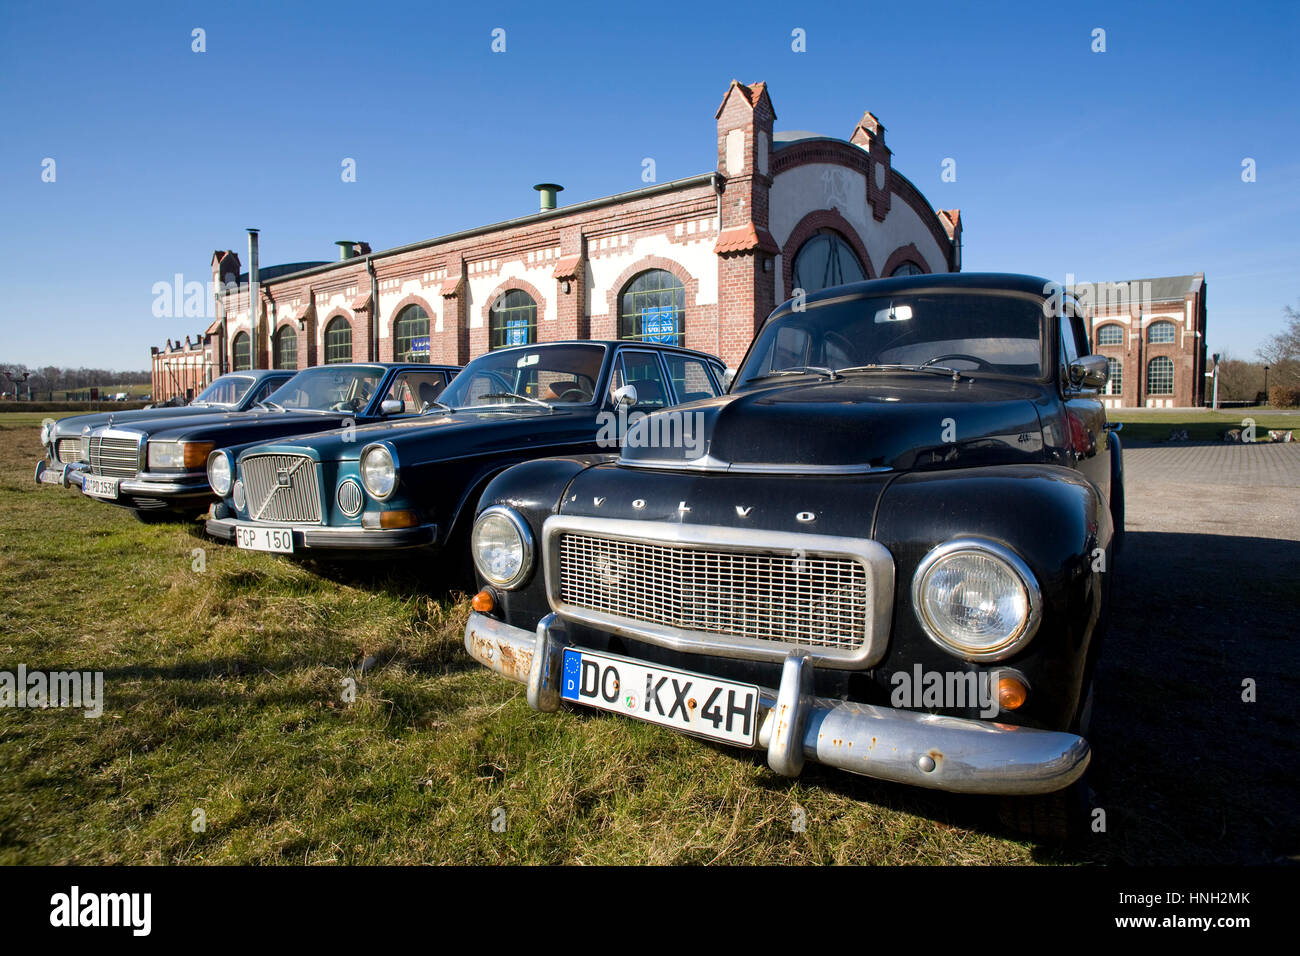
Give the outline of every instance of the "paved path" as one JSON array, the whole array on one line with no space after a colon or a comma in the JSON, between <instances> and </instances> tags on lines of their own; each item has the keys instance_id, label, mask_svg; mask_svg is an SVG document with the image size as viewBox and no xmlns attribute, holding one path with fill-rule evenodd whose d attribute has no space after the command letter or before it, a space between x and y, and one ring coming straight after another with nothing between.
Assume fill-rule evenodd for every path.
<instances>
[{"instance_id":1,"label":"paved path","mask_svg":"<svg viewBox=\"0 0 1300 956\"><path fill-rule=\"evenodd\" d=\"M1300 691L1300 444L1232 445L1224 443L1125 448L1127 537L1116 567L1113 596L1114 624L1099 663L1096 692L1094 786L1112 824L1108 858L1129 863L1261 863L1300 858L1300 816L1295 810L1300 787L1300 746L1295 703ZM1244 681L1254 682L1256 696L1244 700Z\"/></svg>"},{"instance_id":2,"label":"paved path","mask_svg":"<svg viewBox=\"0 0 1300 956\"><path fill-rule=\"evenodd\" d=\"M1214 444L1182 443L1140 447L1124 447L1124 459L1127 481L1162 481L1222 485L1226 492L1238 487L1277 487L1300 488L1300 442L1285 443L1245 444L1218 443Z\"/></svg>"}]
</instances>

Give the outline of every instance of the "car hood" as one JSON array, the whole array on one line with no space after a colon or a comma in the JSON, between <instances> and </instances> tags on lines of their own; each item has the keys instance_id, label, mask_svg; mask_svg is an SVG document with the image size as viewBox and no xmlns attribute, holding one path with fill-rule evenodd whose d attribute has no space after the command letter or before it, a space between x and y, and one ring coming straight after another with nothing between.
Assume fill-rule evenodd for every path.
<instances>
[{"instance_id":1,"label":"car hood","mask_svg":"<svg viewBox=\"0 0 1300 956\"><path fill-rule=\"evenodd\" d=\"M161 408L149 408L109 411L71 416L57 420L53 433L57 438L79 437L85 429L106 425L113 426L133 424L138 422L214 415L229 411L211 407L189 405Z\"/></svg>"},{"instance_id":2,"label":"car hood","mask_svg":"<svg viewBox=\"0 0 1300 956\"><path fill-rule=\"evenodd\" d=\"M620 462L636 466L698 468L711 471L863 471L957 467L1044 460L1043 434L1034 401L1042 391L1031 383L963 378L959 381L929 373L885 374L853 374L837 380L780 384L743 391L657 413L629 429Z\"/></svg>"},{"instance_id":3,"label":"car hood","mask_svg":"<svg viewBox=\"0 0 1300 956\"><path fill-rule=\"evenodd\" d=\"M264 444L246 450L244 454L309 452L320 461L356 461L366 445L382 440L393 445L402 461L413 462L465 457L510 448L594 441L596 408L583 406L575 409L557 408L553 413L541 408L521 408L508 411L481 411L465 410L378 423L352 428L341 428Z\"/></svg>"},{"instance_id":4,"label":"car hood","mask_svg":"<svg viewBox=\"0 0 1300 956\"><path fill-rule=\"evenodd\" d=\"M220 445L255 439L257 431L266 432L267 438L340 426L349 416L342 413L326 413L285 410L252 409L244 412L225 411L187 417L180 421L169 419L152 419L130 423L122 430L143 433L147 439L158 440L215 441ZM111 427L118 427L116 421Z\"/></svg>"}]
</instances>

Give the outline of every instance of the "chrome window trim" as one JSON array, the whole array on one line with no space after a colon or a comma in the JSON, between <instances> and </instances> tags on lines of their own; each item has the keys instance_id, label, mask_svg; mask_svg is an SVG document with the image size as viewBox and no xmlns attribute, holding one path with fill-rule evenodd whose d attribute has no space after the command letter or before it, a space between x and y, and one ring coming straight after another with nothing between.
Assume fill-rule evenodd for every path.
<instances>
[{"instance_id":1,"label":"chrome window trim","mask_svg":"<svg viewBox=\"0 0 1300 956\"><path fill-rule=\"evenodd\" d=\"M685 470L740 474L782 474L805 475L809 474L852 475L887 473L893 471L892 466L877 466L858 464L830 465L808 464L757 463L739 464L726 461L710 454L690 460L654 459L626 459L620 454L618 461L619 466L657 470Z\"/></svg>"},{"instance_id":2,"label":"chrome window trim","mask_svg":"<svg viewBox=\"0 0 1300 956\"><path fill-rule=\"evenodd\" d=\"M1011 549L986 539L975 537L962 537L947 541L930 550L921 561L913 577L911 591L914 614L928 637L946 652L970 661L989 662L1004 660L1018 652L1033 638L1041 622L1042 610L1042 593L1035 576L1023 559ZM949 642L927 617L922 599L923 583L927 574L940 559L960 551L982 552L1000 559L1009 565L1027 591L1029 607L1026 622L1019 634L1013 637L1009 643L984 652L971 652Z\"/></svg>"},{"instance_id":3,"label":"chrome window trim","mask_svg":"<svg viewBox=\"0 0 1300 956\"><path fill-rule=\"evenodd\" d=\"M542 551L547 601L558 615L572 621L681 652L747 660L782 662L795 647L819 664L834 669L866 669L881 661L888 646L892 613L895 570L892 555L884 546L872 539L708 525L693 525L553 514L543 524ZM847 558L862 564L869 584L871 604L867 611L868 628L860 648L850 650L818 647L775 640L763 641L720 634L686 630L618 617L602 612L565 604L561 599L558 562L560 537L567 531L638 543L650 543L677 547L757 553L781 552L816 557Z\"/></svg>"}]
</instances>

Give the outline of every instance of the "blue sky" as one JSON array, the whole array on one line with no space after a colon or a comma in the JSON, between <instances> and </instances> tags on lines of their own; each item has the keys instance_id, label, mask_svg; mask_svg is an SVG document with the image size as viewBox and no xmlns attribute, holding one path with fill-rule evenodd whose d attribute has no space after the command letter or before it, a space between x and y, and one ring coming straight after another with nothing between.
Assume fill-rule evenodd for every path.
<instances>
[{"instance_id":1,"label":"blue sky","mask_svg":"<svg viewBox=\"0 0 1300 956\"><path fill-rule=\"evenodd\" d=\"M660 182L709 170L715 163L714 112L731 78L767 81L781 128L847 136L865 108L881 117L896 164L937 207L961 207L965 226L964 267L1103 281L1203 271L1207 274L1210 348L1246 358L1281 325L1283 305L1300 303L1300 138L1295 45L1300 5L1134 4L639 4L225 3L62 4L7 2L0 28L0 212L1 362L147 368L149 346L203 330L204 319L154 318L152 286L175 275L206 282L213 248L246 249L245 226L262 228L262 264L335 257L334 239L363 239L379 249L532 212L537 181L561 182L568 203L640 187L643 157L654 157ZM357 182L341 182L342 158L356 159ZM506 53L491 52L491 31L506 29ZM940 181L943 159L956 159L956 182ZM806 30L807 53L791 51L794 28ZM195 27L206 30L206 53L190 51ZM1092 53L1092 30L1106 30L1106 53ZM1242 182L1242 160L1255 159L1257 181ZM42 161L55 159L55 182L42 182Z\"/></svg>"}]
</instances>

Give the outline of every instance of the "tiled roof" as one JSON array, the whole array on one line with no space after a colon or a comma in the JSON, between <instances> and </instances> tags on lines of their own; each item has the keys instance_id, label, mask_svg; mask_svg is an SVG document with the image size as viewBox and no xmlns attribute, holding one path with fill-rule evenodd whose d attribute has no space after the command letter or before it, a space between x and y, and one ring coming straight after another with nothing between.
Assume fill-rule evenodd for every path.
<instances>
[{"instance_id":1,"label":"tiled roof","mask_svg":"<svg viewBox=\"0 0 1300 956\"><path fill-rule=\"evenodd\" d=\"M575 278L581 270L582 254L575 254L570 256L563 257L557 261L553 271L553 277L558 280Z\"/></svg>"},{"instance_id":2,"label":"tiled roof","mask_svg":"<svg viewBox=\"0 0 1300 956\"><path fill-rule=\"evenodd\" d=\"M780 251L774 239L766 229L758 228L752 222L721 230L715 246L715 254L725 254L760 250L775 254Z\"/></svg>"}]
</instances>

